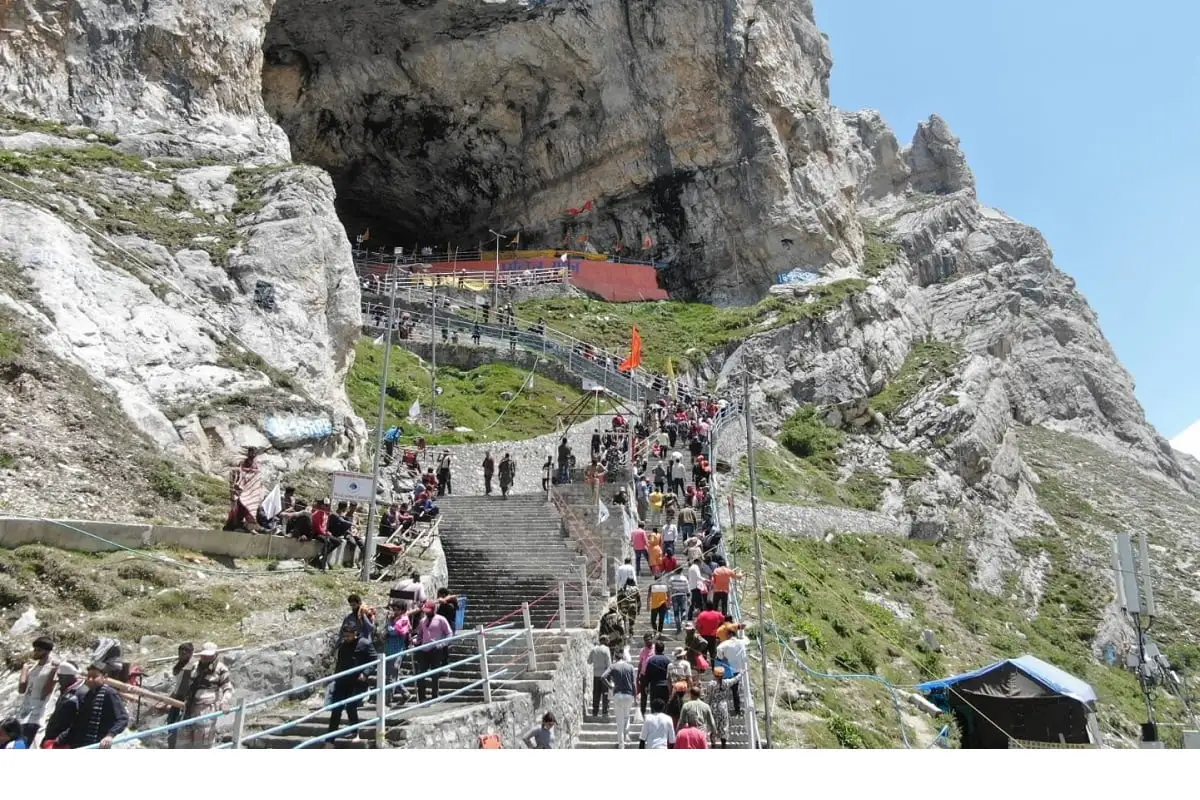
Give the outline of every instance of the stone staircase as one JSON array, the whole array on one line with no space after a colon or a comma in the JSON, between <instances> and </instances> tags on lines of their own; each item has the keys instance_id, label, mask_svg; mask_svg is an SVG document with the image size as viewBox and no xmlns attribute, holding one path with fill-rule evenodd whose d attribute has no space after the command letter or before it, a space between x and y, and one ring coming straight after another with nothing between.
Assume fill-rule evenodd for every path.
<instances>
[{"instance_id":1,"label":"stone staircase","mask_svg":"<svg viewBox=\"0 0 1200 800\"><path fill-rule=\"evenodd\" d=\"M448 495L438 499L444 516L441 528L441 542L446 559L452 592L468 597L464 625L469 628L491 624L509 614L507 621L521 622L520 603L544 598L530 606L531 619L535 628L561 627L557 586L561 580L573 585L567 589L567 627L583 627L583 597L578 587L582 550L565 533L557 511L542 494L501 496L497 493L491 496ZM589 581L591 621L597 620L607 596L597 577Z\"/></svg>"},{"instance_id":2,"label":"stone staircase","mask_svg":"<svg viewBox=\"0 0 1200 800\"><path fill-rule=\"evenodd\" d=\"M492 698L494 702L511 696L515 693L543 691L557 669L568 645L566 635L556 630L535 632L536 671L530 669L526 639L522 637L489 654L489 672L494 675L506 669L504 676L492 679ZM388 722L386 739L390 747L405 747L408 739L408 731L424 719L446 713L447 707L484 703L483 687L476 687L435 705L415 710ZM323 688L307 699L254 715L247 720L246 733L252 734L296 720L321 708L326 696ZM287 729L247 742L246 748L290 749L327 731L328 715L324 714L309 720L292 724ZM439 689L443 697L481 679L480 663L473 662L442 674ZM336 749L364 749L374 747L375 727L371 726L361 731L358 739L341 738L334 743ZM478 653L473 639L452 644L450 658L451 663ZM374 697L368 697L359 708L360 721L374 720L378 717ZM515 630L498 630L491 634L495 642L510 637ZM408 705L415 705L417 701L416 686L410 683ZM411 659L404 659L404 675L412 675ZM389 713L404 706L389 705ZM343 715L341 728L350 724ZM363 690L375 685L369 682ZM323 743L311 747L323 748Z\"/></svg>"},{"instance_id":3,"label":"stone staircase","mask_svg":"<svg viewBox=\"0 0 1200 800\"><path fill-rule=\"evenodd\" d=\"M585 714L583 724L575 744L575 749L617 749L618 741L616 724L610 703L610 714L607 718L591 716L591 687L590 682L586 690ZM726 747L741 749L749 747L750 738L745 716L730 716L730 736ZM632 663L637 666L642 636L649 628L649 615L643 611L635 628L630 654ZM626 744L627 748L637 749L642 726L642 717L637 700L634 706L634 718L628 729L629 740ZM665 626L661 637L666 644L665 652L669 657L675 648L683 646L684 633L676 633L673 623ZM712 673L702 673L703 682L707 682ZM644 572L642 579L643 588L648 577ZM745 689L741 688L743 705L745 700ZM710 746L720 747L719 742L710 742Z\"/></svg>"}]
</instances>

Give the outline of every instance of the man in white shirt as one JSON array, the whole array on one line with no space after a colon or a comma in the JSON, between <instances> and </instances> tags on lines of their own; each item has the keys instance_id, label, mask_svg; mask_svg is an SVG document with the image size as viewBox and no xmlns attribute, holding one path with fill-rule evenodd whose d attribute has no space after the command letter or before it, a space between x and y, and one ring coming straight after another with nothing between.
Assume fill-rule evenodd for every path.
<instances>
[{"instance_id":1,"label":"man in white shirt","mask_svg":"<svg viewBox=\"0 0 1200 800\"><path fill-rule=\"evenodd\" d=\"M644 720L639 742L639 749L674 749L676 738L675 726L670 716L665 713L665 702L660 698L655 698L651 704L651 714L647 715Z\"/></svg>"},{"instance_id":2,"label":"man in white shirt","mask_svg":"<svg viewBox=\"0 0 1200 800\"><path fill-rule=\"evenodd\" d=\"M675 522L668 522L664 527L662 532L663 538L663 549L665 555L674 555L676 542L678 533L678 528Z\"/></svg>"},{"instance_id":3,"label":"man in white shirt","mask_svg":"<svg viewBox=\"0 0 1200 800\"><path fill-rule=\"evenodd\" d=\"M631 558L626 558L623 564L619 566L616 571L616 585L618 588L627 585L627 582L632 580L637 585L635 569Z\"/></svg>"},{"instance_id":4,"label":"man in white shirt","mask_svg":"<svg viewBox=\"0 0 1200 800\"><path fill-rule=\"evenodd\" d=\"M719 644L716 649L716 660L724 662L734 674L726 677L741 676L748 670L748 657L745 642L742 638L734 636ZM735 683L733 687L733 714L738 717L741 713L740 685Z\"/></svg>"},{"instance_id":5,"label":"man in white shirt","mask_svg":"<svg viewBox=\"0 0 1200 800\"><path fill-rule=\"evenodd\" d=\"M688 620L694 620L695 614L704 609L704 598L702 589L703 573L701 559L695 559L687 571L688 586L691 596L688 612Z\"/></svg>"}]
</instances>

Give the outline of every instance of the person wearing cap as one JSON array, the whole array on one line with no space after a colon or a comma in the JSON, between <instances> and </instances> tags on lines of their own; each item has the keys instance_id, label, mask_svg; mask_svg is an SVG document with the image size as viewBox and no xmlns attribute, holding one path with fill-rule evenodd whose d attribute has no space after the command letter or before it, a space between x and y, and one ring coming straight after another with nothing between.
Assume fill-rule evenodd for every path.
<instances>
[{"instance_id":1,"label":"person wearing cap","mask_svg":"<svg viewBox=\"0 0 1200 800\"><path fill-rule=\"evenodd\" d=\"M437 613L437 604L430 600L424 607L424 616L420 621L416 629L417 643L422 648L415 653L417 673L424 673L448 664L449 644L444 641L453 635L452 629L448 621ZM436 699L439 695L440 672L427 678L423 676L417 682L418 702L425 702L427 681L430 685L432 698Z\"/></svg>"},{"instance_id":2,"label":"person wearing cap","mask_svg":"<svg viewBox=\"0 0 1200 800\"><path fill-rule=\"evenodd\" d=\"M88 665L84 685L85 693L80 703L79 709L70 727L58 735L54 741L56 750L65 747L76 749L97 745L102 749L111 748L114 738L124 731L128 724L128 715L123 702L116 690L107 685L106 666L102 661Z\"/></svg>"},{"instance_id":3,"label":"person wearing cap","mask_svg":"<svg viewBox=\"0 0 1200 800\"><path fill-rule=\"evenodd\" d=\"M194 719L219 711L225 712L230 710L234 690L228 666L219 658L217 644L207 641L197 655L197 662L187 670L186 683L187 687L183 701L185 705L181 716L185 719ZM213 744L218 720L214 718L182 728L176 744L179 749L209 749Z\"/></svg>"},{"instance_id":4,"label":"person wearing cap","mask_svg":"<svg viewBox=\"0 0 1200 800\"><path fill-rule=\"evenodd\" d=\"M18 711L18 720L21 726L21 736L27 747L33 747L34 741L46 712L49 700L55 686L54 676L57 665L51 656L54 645L50 638L42 636L35 639L32 644L33 660L23 666L20 677L18 691L21 696L21 701Z\"/></svg>"},{"instance_id":5,"label":"person wearing cap","mask_svg":"<svg viewBox=\"0 0 1200 800\"><path fill-rule=\"evenodd\" d=\"M714 741L720 740L722 749L727 748L727 741L730 737L730 699L740 681L740 677L727 678L724 666L714 665L712 672L712 678L705 688L704 697L712 715L713 723L712 736Z\"/></svg>"},{"instance_id":6,"label":"person wearing cap","mask_svg":"<svg viewBox=\"0 0 1200 800\"><path fill-rule=\"evenodd\" d=\"M54 709L46 725L42 744L42 748L52 748L59 735L70 729L78 713L86 691L83 678L76 667L69 662L63 662L58 665L56 673L59 692Z\"/></svg>"},{"instance_id":7,"label":"person wearing cap","mask_svg":"<svg viewBox=\"0 0 1200 800\"><path fill-rule=\"evenodd\" d=\"M668 681L673 684L679 682L685 682L689 681L692 675L692 668L687 658L687 650L683 647L678 647L673 650L672 656L673 660L668 670Z\"/></svg>"}]
</instances>

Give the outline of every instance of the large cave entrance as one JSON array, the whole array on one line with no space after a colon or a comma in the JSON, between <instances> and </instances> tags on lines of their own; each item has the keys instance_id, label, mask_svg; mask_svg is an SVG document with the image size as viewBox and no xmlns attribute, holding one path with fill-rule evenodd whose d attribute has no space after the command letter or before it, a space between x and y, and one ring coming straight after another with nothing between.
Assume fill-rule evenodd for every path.
<instances>
[{"instance_id":1,"label":"large cave entrance","mask_svg":"<svg viewBox=\"0 0 1200 800\"><path fill-rule=\"evenodd\" d=\"M776 187L755 171L775 167L754 157L755 141L769 134L747 118L747 104L734 98L738 68L717 44L728 22L717 4L699 1L665 5L647 0L579 2L482 3L478 0L388 0L351 4L317 0L277 0L264 40L263 90L266 107L290 138L294 160L322 167L332 175L338 194L337 210L351 238L369 228L371 247L488 247L490 228L510 235L520 230L522 247L569 247L655 261L662 266L660 282L677 296L749 300L761 295L775 275L770 258L781 237L758 229ZM695 59L697 52L712 52L713 59Z\"/></svg>"}]
</instances>

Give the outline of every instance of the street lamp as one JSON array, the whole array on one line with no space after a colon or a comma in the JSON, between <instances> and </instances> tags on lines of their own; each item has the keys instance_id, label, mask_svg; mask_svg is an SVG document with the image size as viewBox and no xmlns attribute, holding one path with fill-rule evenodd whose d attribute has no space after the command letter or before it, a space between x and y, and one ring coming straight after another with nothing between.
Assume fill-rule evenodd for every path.
<instances>
[{"instance_id":1,"label":"street lamp","mask_svg":"<svg viewBox=\"0 0 1200 800\"><path fill-rule=\"evenodd\" d=\"M500 270L500 241L508 238L501 234L489 229L489 233L496 238L495 263L495 268L493 284L492 303L493 313L498 314L498 289Z\"/></svg>"}]
</instances>

